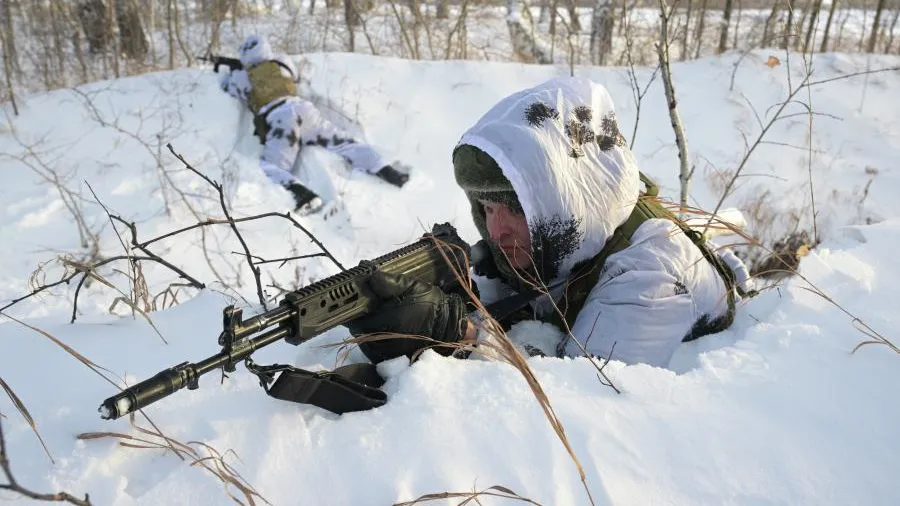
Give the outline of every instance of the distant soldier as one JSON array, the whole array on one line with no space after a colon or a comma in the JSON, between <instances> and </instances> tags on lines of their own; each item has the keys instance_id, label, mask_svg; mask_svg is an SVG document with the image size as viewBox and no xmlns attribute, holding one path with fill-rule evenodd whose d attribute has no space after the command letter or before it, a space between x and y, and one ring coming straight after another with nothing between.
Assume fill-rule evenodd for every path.
<instances>
[{"instance_id":1,"label":"distant soldier","mask_svg":"<svg viewBox=\"0 0 900 506\"><path fill-rule=\"evenodd\" d=\"M224 91L246 104L254 115L255 134L264 146L261 158L261 168L270 180L285 187L296 199L296 212L304 215L318 212L325 205L318 195L299 181L292 171L297 156L302 146L320 146L343 157L353 170L371 174L399 188L407 182L409 175L398 170L399 164L388 164L373 147L356 139L327 120L313 103L297 96L297 70L286 56L275 56L266 40L258 35L251 35L239 46L239 57L242 67L223 74L220 84Z\"/></svg>"}]
</instances>

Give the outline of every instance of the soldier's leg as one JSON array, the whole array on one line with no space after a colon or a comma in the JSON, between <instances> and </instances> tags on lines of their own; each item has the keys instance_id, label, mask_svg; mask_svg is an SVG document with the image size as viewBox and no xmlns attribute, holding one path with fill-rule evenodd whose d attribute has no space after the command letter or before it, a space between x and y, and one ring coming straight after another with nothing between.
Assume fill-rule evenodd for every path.
<instances>
[{"instance_id":1,"label":"soldier's leg","mask_svg":"<svg viewBox=\"0 0 900 506\"><path fill-rule=\"evenodd\" d=\"M401 167L387 163L381 155L371 145L354 142L342 142L338 137L329 149L345 158L354 170L374 175L395 186L402 187L410 177L406 171L400 171Z\"/></svg>"},{"instance_id":2,"label":"soldier's leg","mask_svg":"<svg viewBox=\"0 0 900 506\"><path fill-rule=\"evenodd\" d=\"M324 205L320 197L311 190L301 183L291 172L300 149L299 138L300 122L289 102L270 110L266 116L267 133L261 157L261 167L270 180L282 185L294 196L297 211L305 214L318 211Z\"/></svg>"},{"instance_id":3,"label":"soldier's leg","mask_svg":"<svg viewBox=\"0 0 900 506\"><path fill-rule=\"evenodd\" d=\"M304 145L317 145L339 155L347 161L353 170L374 175L398 187L402 187L410 176L398 166L388 163L373 146L358 141L326 119L314 104L306 100L298 99L293 105L298 116L302 118L302 123L300 129L300 142Z\"/></svg>"}]
</instances>

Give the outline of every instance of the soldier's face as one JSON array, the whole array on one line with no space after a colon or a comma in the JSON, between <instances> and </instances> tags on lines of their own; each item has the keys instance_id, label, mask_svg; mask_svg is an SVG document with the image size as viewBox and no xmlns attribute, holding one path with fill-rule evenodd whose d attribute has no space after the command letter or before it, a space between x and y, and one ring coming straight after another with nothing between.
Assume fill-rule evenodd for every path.
<instances>
[{"instance_id":1,"label":"soldier's face","mask_svg":"<svg viewBox=\"0 0 900 506\"><path fill-rule=\"evenodd\" d=\"M531 249L531 239L526 217L502 204L479 200L484 210L487 230L491 240L506 257L513 268L523 270L528 269L533 263L530 255Z\"/></svg>"}]
</instances>

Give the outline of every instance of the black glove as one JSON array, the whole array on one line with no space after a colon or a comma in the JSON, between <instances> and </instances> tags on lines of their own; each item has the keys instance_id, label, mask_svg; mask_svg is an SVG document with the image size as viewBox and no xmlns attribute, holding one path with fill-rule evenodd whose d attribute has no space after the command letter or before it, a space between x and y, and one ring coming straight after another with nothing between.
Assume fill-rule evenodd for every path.
<instances>
[{"instance_id":1,"label":"black glove","mask_svg":"<svg viewBox=\"0 0 900 506\"><path fill-rule=\"evenodd\" d=\"M360 317L346 325L353 336L384 332L421 336L453 344L461 339L463 330L462 325L467 312L464 300L457 294L446 294L438 287L409 277L376 271L369 280L369 287L380 300L380 305L373 313ZM400 337L360 343L360 348L371 361L378 362L405 355L411 358L419 349L435 346L433 342L415 337ZM454 351L453 347L439 347L435 350L446 355Z\"/></svg>"}]
</instances>

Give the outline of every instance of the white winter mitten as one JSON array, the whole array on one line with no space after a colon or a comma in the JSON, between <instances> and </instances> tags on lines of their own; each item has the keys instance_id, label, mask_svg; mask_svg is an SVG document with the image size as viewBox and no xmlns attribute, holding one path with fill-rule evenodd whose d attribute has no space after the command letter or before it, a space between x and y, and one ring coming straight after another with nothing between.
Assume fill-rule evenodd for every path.
<instances>
[{"instance_id":1,"label":"white winter mitten","mask_svg":"<svg viewBox=\"0 0 900 506\"><path fill-rule=\"evenodd\" d=\"M755 280L752 278L746 265L741 259L737 257L731 249L727 248L719 248L717 253L721 260L734 272L736 284L744 293L753 293L756 289Z\"/></svg>"}]
</instances>

